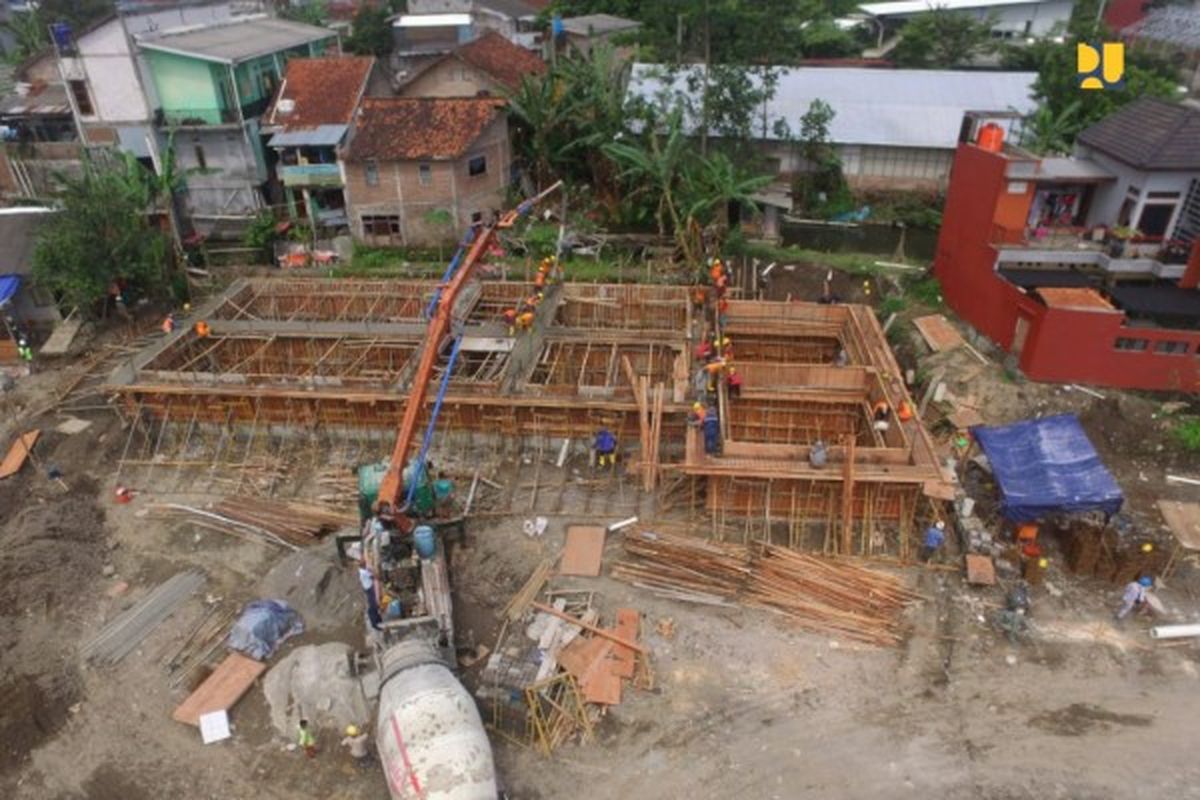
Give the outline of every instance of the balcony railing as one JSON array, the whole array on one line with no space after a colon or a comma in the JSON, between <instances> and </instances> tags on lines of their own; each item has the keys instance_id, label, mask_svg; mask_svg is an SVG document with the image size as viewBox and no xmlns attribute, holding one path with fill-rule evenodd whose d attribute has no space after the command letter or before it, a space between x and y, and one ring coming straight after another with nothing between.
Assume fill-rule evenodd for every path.
<instances>
[{"instance_id":1,"label":"balcony railing","mask_svg":"<svg viewBox=\"0 0 1200 800\"><path fill-rule=\"evenodd\" d=\"M341 186L342 182L339 168L337 164L325 164L285 165L279 167L280 179L285 186L317 186L322 187Z\"/></svg>"},{"instance_id":2,"label":"balcony railing","mask_svg":"<svg viewBox=\"0 0 1200 800\"><path fill-rule=\"evenodd\" d=\"M1107 263L1143 262L1148 261L1169 266L1179 266L1187 263L1190 252L1190 244L1184 241L1167 239L1157 236L1115 236L1112 232L1102 228L1058 227L1044 227L1016 229L994 224L990 241L994 245L1013 250L1016 259L1022 251L1029 253L1033 261L1057 260L1063 263L1099 263L1101 255ZM1034 256L1036 252L1050 255Z\"/></svg>"},{"instance_id":3,"label":"balcony railing","mask_svg":"<svg viewBox=\"0 0 1200 800\"><path fill-rule=\"evenodd\" d=\"M160 109L156 114L156 121L160 125L180 126L184 127L195 126L238 124L239 119L237 111L233 109L209 107L211 108L184 108Z\"/></svg>"}]
</instances>

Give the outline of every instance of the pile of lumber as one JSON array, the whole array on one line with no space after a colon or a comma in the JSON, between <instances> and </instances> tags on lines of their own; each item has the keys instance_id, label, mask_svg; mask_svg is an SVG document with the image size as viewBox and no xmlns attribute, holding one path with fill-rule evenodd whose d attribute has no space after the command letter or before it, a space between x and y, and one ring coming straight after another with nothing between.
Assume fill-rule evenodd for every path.
<instances>
[{"instance_id":1,"label":"pile of lumber","mask_svg":"<svg viewBox=\"0 0 1200 800\"><path fill-rule=\"evenodd\" d=\"M789 617L806 630L876 645L895 645L901 641L900 615L906 605L919 599L898 577L845 560L830 560L767 544L747 546L705 541L677 534L641 530L625 534L625 548L634 559L614 564L613 576L670 598L707 604L738 604L769 609Z\"/></svg>"},{"instance_id":2,"label":"pile of lumber","mask_svg":"<svg viewBox=\"0 0 1200 800\"><path fill-rule=\"evenodd\" d=\"M184 604L205 582L205 574L197 570L190 570L175 575L146 594L137 602L102 628L95 636L83 645L82 654L85 659L101 664L114 665L139 646L150 633Z\"/></svg>"},{"instance_id":3,"label":"pile of lumber","mask_svg":"<svg viewBox=\"0 0 1200 800\"><path fill-rule=\"evenodd\" d=\"M258 537L293 550L309 546L319 540L321 536L345 527L357 527L358 519L355 513L314 505L275 501L237 496L222 499L209 507L199 508L178 504L166 504L160 508L186 516L196 525L243 537Z\"/></svg>"},{"instance_id":4,"label":"pile of lumber","mask_svg":"<svg viewBox=\"0 0 1200 800\"><path fill-rule=\"evenodd\" d=\"M574 678L583 702L605 706L621 704L623 681L639 681L639 666L643 669L642 681L649 680L645 673L647 650L640 642L641 614L636 609L622 608L617 610L615 625L611 628L603 628L549 606L536 602L531 605L535 610L559 618L581 629L581 634L556 651L553 655L559 666Z\"/></svg>"}]
</instances>

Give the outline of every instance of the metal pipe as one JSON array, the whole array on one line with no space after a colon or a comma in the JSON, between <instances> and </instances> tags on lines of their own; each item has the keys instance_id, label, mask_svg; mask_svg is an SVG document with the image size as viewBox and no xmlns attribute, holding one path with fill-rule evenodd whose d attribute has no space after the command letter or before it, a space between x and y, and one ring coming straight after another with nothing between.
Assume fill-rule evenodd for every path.
<instances>
[{"instance_id":1,"label":"metal pipe","mask_svg":"<svg viewBox=\"0 0 1200 800\"><path fill-rule=\"evenodd\" d=\"M1200 624L1182 624L1178 625L1153 626L1150 631L1151 638L1156 639L1163 639L1186 638L1200 636Z\"/></svg>"}]
</instances>

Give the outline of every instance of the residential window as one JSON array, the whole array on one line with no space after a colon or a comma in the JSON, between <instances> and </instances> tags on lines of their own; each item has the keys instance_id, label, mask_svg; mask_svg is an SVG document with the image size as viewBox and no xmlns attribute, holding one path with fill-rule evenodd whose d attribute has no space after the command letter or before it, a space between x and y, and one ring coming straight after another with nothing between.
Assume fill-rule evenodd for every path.
<instances>
[{"instance_id":1,"label":"residential window","mask_svg":"<svg viewBox=\"0 0 1200 800\"><path fill-rule=\"evenodd\" d=\"M1189 344L1187 341L1159 341L1155 343L1154 352L1161 354L1184 355L1188 352Z\"/></svg>"},{"instance_id":2,"label":"residential window","mask_svg":"<svg viewBox=\"0 0 1200 800\"><path fill-rule=\"evenodd\" d=\"M418 167L420 185L425 186L430 186L432 183L432 165L428 163L421 163Z\"/></svg>"},{"instance_id":3,"label":"residential window","mask_svg":"<svg viewBox=\"0 0 1200 800\"><path fill-rule=\"evenodd\" d=\"M1117 339L1114 346L1116 350L1129 351L1138 351L1136 352L1146 351L1148 347L1148 340L1122 337Z\"/></svg>"},{"instance_id":4,"label":"residential window","mask_svg":"<svg viewBox=\"0 0 1200 800\"><path fill-rule=\"evenodd\" d=\"M398 215L363 215L361 218L364 235L377 236L398 236L400 232L400 219Z\"/></svg>"},{"instance_id":5,"label":"residential window","mask_svg":"<svg viewBox=\"0 0 1200 800\"><path fill-rule=\"evenodd\" d=\"M468 160L468 175L472 177L484 175L487 171L486 156L479 155Z\"/></svg>"},{"instance_id":6,"label":"residential window","mask_svg":"<svg viewBox=\"0 0 1200 800\"><path fill-rule=\"evenodd\" d=\"M207 163L206 156L203 146L196 144L194 148L196 162L200 170L205 170L208 168Z\"/></svg>"},{"instance_id":7,"label":"residential window","mask_svg":"<svg viewBox=\"0 0 1200 800\"><path fill-rule=\"evenodd\" d=\"M1141 235L1151 237L1162 237L1166 236L1168 228L1178 205L1174 203L1165 204L1157 202L1147 202L1143 207L1136 228Z\"/></svg>"},{"instance_id":8,"label":"residential window","mask_svg":"<svg viewBox=\"0 0 1200 800\"><path fill-rule=\"evenodd\" d=\"M68 81L70 90L75 101L81 116L93 116L95 112L85 80L76 79Z\"/></svg>"},{"instance_id":9,"label":"residential window","mask_svg":"<svg viewBox=\"0 0 1200 800\"><path fill-rule=\"evenodd\" d=\"M379 174L378 163L373 160L365 162L364 171L365 182L369 186L379 186Z\"/></svg>"}]
</instances>

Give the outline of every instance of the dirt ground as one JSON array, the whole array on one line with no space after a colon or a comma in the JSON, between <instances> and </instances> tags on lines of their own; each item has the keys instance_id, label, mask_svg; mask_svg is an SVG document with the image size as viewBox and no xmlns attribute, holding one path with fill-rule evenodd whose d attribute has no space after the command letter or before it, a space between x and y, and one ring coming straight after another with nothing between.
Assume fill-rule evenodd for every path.
<instances>
[{"instance_id":1,"label":"dirt ground","mask_svg":"<svg viewBox=\"0 0 1200 800\"><path fill-rule=\"evenodd\" d=\"M1200 797L1200 769L1191 746L1200 705L1200 650L1194 642L1151 643L1145 619L1111 622L1120 587L1066 574L1055 564L1034 597L1034 629L1029 640L1010 644L989 622L1008 587L968 589L954 571L908 569L904 573L925 598L906 617L909 634L896 650L860 647L805 633L763 612L691 606L659 598L609 578L555 578L555 587L592 589L603 613L628 604L643 611L656 681L652 691L633 691L599 723L593 742L566 746L549 759L495 736L496 761L509 796L518 800L670 800L674 798L983 798L987 800ZM32 463L0 487L0 796L17 800L139 800L153 798L386 798L382 774L356 770L336 745L337 731L318 730L321 754L308 762L273 730L262 691L254 687L233 712L234 739L205 747L194 729L172 721L169 714L188 692L163 665L213 603L227 610L278 587L279 548L209 532L152 511L163 501L212 499L141 487L133 504L115 505L116 468L127 434L115 413L98 407L73 412L92 426L71 436L52 430L63 418L52 411L33 418L76 376L70 365L22 380L15 392L0 398L0 447L31 426L44 430ZM451 560L460 645L494 644L497 613L542 558L559 553L567 522L607 522L647 510L632 478L594 476L579 455L558 471L543 452L537 510L550 518L545 536L528 538L520 526L529 513L507 513L509 498L524 512L532 452L481 466L507 488L482 494L466 540ZM957 353L911 362L925 374L944 365L953 397L974 403L988 422L1005 422L1039 412L1076 411L1127 494L1131 524L1162 533L1152 500L1162 496L1196 499L1193 490L1164 483L1164 472L1200 473L1196 460L1173 448L1158 399L1105 391L1105 399L1010 378L997 358L986 366ZM79 646L102 625L169 576L194 566L205 570L206 585L118 665L100 668L82 663ZM323 619L283 649L333 640L364 646L353 582L338 574L328 582L350 596L346 604L322 605ZM1159 592L1175 621L1200 620L1200 571L1187 561ZM654 631L658 619L673 618L675 634L667 640ZM606 565L620 557L619 534L606 546ZM60 467L66 487L45 477L50 465ZM314 550L318 563L333 553L327 542ZM478 681L479 666L463 672L468 686ZM453 463L457 454L434 453L439 463ZM129 591L110 597L120 581Z\"/></svg>"}]
</instances>

